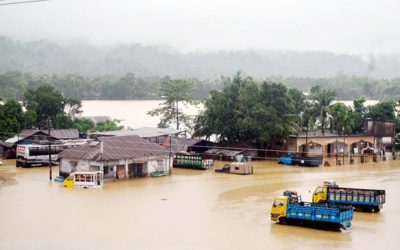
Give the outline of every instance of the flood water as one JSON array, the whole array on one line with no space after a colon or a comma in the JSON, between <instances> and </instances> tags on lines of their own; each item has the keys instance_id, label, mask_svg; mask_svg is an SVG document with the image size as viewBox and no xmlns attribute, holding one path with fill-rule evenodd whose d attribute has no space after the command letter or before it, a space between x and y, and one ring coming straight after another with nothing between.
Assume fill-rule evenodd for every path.
<instances>
[{"instance_id":1,"label":"flood water","mask_svg":"<svg viewBox=\"0 0 400 250\"><path fill-rule=\"evenodd\" d=\"M160 120L158 116L152 117L146 114L147 112L156 108L164 101L161 100L82 100L82 116L109 116L113 119L117 119L121 121L121 124L127 128L154 127L156 127ZM200 104L196 106L188 105L186 108L183 104L180 108L185 114L193 116L198 114L199 111L204 107Z\"/></svg>"},{"instance_id":2,"label":"flood water","mask_svg":"<svg viewBox=\"0 0 400 250\"><path fill-rule=\"evenodd\" d=\"M400 220L400 160L345 166L310 168L277 165L271 162L253 162L255 174L245 176L216 173L212 170L205 171L174 169L171 176L155 178L145 178L106 182L104 188L99 190L73 189L62 188L62 184L48 181L48 168L15 169L15 161L6 161L0 168L0 249L350 249L397 249L400 242L398 231ZM385 189L387 194L386 204L380 214L356 213L352 228L344 232L333 232L293 226L279 225L271 222L269 216L273 198L287 189L299 191L305 201L311 200L311 193L322 180L336 180L339 185L350 187ZM57 168L53 168L54 176L58 173ZM221 167L223 163L218 161L217 166Z\"/></svg>"}]
</instances>

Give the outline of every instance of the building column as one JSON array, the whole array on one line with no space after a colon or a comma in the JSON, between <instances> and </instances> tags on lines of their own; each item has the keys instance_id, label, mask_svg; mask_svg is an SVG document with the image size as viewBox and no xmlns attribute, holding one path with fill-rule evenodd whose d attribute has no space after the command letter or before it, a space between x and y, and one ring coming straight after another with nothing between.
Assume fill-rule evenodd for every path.
<instances>
[{"instance_id":1,"label":"building column","mask_svg":"<svg viewBox=\"0 0 400 250\"><path fill-rule=\"evenodd\" d=\"M322 149L322 156L325 160L326 156L326 152L327 148L326 150L327 145L321 145Z\"/></svg>"},{"instance_id":2,"label":"building column","mask_svg":"<svg viewBox=\"0 0 400 250\"><path fill-rule=\"evenodd\" d=\"M125 179L127 179L129 175L129 174L128 171L129 173L128 166L128 162L126 158L125 160Z\"/></svg>"}]
</instances>

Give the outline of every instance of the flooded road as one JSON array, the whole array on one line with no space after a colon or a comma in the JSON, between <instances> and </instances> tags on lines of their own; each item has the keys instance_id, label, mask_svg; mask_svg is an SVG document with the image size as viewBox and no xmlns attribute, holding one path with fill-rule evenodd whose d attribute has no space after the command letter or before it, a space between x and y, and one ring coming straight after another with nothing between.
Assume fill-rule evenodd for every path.
<instances>
[{"instance_id":1,"label":"flooded road","mask_svg":"<svg viewBox=\"0 0 400 250\"><path fill-rule=\"evenodd\" d=\"M307 168L284 166L269 162L254 162L254 175L242 176L216 173L212 170L204 171L174 169L172 175L167 177L134 179L126 181L107 182L102 190L65 189L59 183L48 181L48 168L15 169L13 161L4 161L5 165L0 167L0 249L275 249L397 249L400 242L397 231L400 220L400 160L383 162L346 166ZM272 200L286 189L297 190L302 196L304 201L310 201L312 191L326 179L335 181L342 186L364 188L385 189L387 196L386 203L380 214L356 213L351 230L340 233L271 223L269 216ZM55 167L52 173L59 173Z\"/></svg>"}]
</instances>

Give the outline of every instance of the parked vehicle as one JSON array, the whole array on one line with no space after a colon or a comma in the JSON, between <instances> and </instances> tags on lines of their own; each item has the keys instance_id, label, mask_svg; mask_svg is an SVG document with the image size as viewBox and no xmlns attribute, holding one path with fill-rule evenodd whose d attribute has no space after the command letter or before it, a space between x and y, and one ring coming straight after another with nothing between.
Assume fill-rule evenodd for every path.
<instances>
[{"instance_id":1,"label":"parked vehicle","mask_svg":"<svg viewBox=\"0 0 400 250\"><path fill-rule=\"evenodd\" d=\"M356 210L360 211L369 212L379 212L382 208L385 201L385 190L366 189L352 188L348 188L340 187L333 181L325 181L322 186L317 187L313 194L313 203L326 203L338 205L349 205L353 206Z\"/></svg>"},{"instance_id":2,"label":"parked vehicle","mask_svg":"<svg viewBox=\"0 0 400 250\"><path fill-rule=\"evenodd\" d=\"M187 155L183 154L176 154L173 160L173 167L180 168L184 168L199 169L204 170L208 169L213 166L213 160L211 159L204 159L200 156Z\"/></svg>"},{"instance_id":3,"label":"parked vehicle","mask_svg":"<svg viewBox=\"0 0 400 250\"><path fill-rule=\"evenodd\" d=\"M280 224L284 224L304 226L334 230L347 229L351 227L351 223L353 216L353 211L351 206L339 206L327 204L319 204L301 201L301 197L297 196L297 193L292 191L285 191L284 196L278 197L274 199L271 211L271 220Z\"/></svg>"},{"instance_id":4,"label":"parked vehicle","mask_svg":"<svg viewBox=\"0 0 400 250\"><path fill-rule=\"evenodd\" d=\"M65 180L65 178L61 176L56 176L54 179L55 182L58 182L63 183Z\"/></svg>"},{"instance_id":5,"label":"parked vehicle","mask_svg":"<svg viewBox=\"0 0 400 250\"><path fill-rule=\"evenodd\" d=\"M158 171L150 173L150 176L153 177L161 177L169 175L165 172L163 171Z\"/></svg>"},{"instance_id":6,"label":"parked vehicle","mask_svg":"<svg viewBox=\"0 0 400 250\"><path fill-rule=\"evenodd\" d=\"M290 153L286 156L283 156L278 159L278 163L280 164L291 165L296 165L303 166L316 167L320 166L322 163L322 157L318 156L314 157L309 156L307 157L300 155L302 154L296 154Z\"/></svg>"},{"instance_id":7,"label":"parked vehicle","mask_svg":"<svg viewBox=\"0 0 400 250\"><path fill-rule=\"evenodd\" d=\"M21 145L17 145L16 160L16 167L26 167L48 165L49 163L49 144L23 144ZM58 164L58 154L64 150L73 147L81 145L87 142L85 140L78 140L74 142L53 142L51 145L51 158L52 164Z\"/></svg>"},{"instance_id":8,"label":"parked vehicle","mask_svg":"<svg viewBox=\"0 0 400 250\"><path fill-rule=\"evenodd\" d=\"M232 162L232 163L224 165L224 167L220 169L215 169L215 172L227 173L234 174L240 174L244 175L249 174L253 174L253 167L250 163L242 162Z\"/></svg>"},{"instance_id":9,"label":"parked vehicle","mask_svg":"<svg viewBox=\"0 0 400 250\"><path fill-rule=\"evenodd\" d=\"M64 187L73 188L77 187L80 188L102 188L104 184L104 179L103 172L101 171L98 171L94 172L76 172L72 173L64 180L63 185Z\"/></svg>"}]
</instances>

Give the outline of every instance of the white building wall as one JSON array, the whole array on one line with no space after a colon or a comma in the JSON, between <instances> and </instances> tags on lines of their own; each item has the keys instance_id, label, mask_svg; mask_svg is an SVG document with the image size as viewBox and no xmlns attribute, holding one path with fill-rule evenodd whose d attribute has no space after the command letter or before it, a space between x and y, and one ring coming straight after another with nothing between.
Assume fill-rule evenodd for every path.
<instances>
[{"instance_id":1,"label":"white building wall","mask_svg":"<svg viewBox=\"0 0 400 250\"><path fill-rule=\"evenodd\" d=\"M171 170L172 166L172 158L169 162L168 157L167 158L161 159L157 159L149 160L147 163L147 169L149 174L153 172L162 171L168 172Z\"/></svg>"},{"instance_id":2,"label":"white building wall","mask_svg":"<svg viewBox=\"0 0 400 250\"><path fill-rule=\"evenodd\" d=\"M89 161L85 160L78 160L80 161L70 159L66 159L62 158L60 162L60 175L68 175L73 172L80 171L89 171Z\"/></svg>"},{"instance_id":3,"label":"white building wall","mask_svg":"<svg viewBox=\"0 0 400 250\"><path fill-rule=\"evenodd\" d=\"M103 171L102 167L100 162L96 162L85 160L79 160L67 159L63 158L60 162L60 175L68 175L73 172L80 171L96 171L98 170ZM172 159L168 160L168 157L163 158L157 157L159 158L148 158L143 164L143 172L149 174L154 172L161 171L170 172L172 165ZM129 164L137 162L133 159L126 160L124 159L119 161L111 162L106 162L103 166L109 166L109 173L104 175L104 177L109 178L116 178L116 165L125 165L125 160Z\"/></svg>"}]
</instances>

